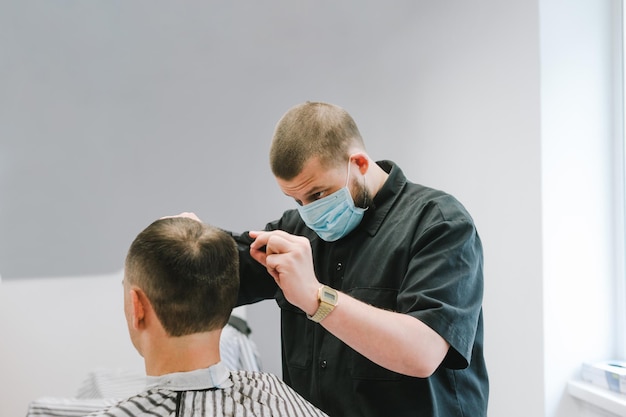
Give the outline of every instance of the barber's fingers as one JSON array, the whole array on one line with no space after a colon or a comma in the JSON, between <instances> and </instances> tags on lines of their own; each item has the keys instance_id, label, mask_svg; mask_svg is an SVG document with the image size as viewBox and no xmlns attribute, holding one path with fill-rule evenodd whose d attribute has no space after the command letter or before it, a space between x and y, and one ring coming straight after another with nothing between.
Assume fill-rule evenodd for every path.
<instances>
[{"instance_id":1,"label":"barber's fingers","mask_svg":"<svg viewBox=\"0 0 626 417\"><path fill-rule=\"evenodd\" d=\"M277 231L249 231L248 233L251 238L256 239L250 244L251 249L259 250L262 249L264 250L268 240L273 235L277 233Z\"/></svg>"},{"instance_id":2,"label":"barber's fingers","mask_svg":"<svg viewBox=\"0 0 626 417\"><path fill-rule=\"evenodd\" d=\"M276 233L268 239L266 247L265 264L267 271L271 274L278 285L283 289L283 277L292 277L303 269L300 260L302 259L301 252L301 246L293 244L292 240Z\"/></svg>"},{"instance_id":3,"label":"barber's fingers","mask_svg":"<svg viewBox=\"0 0 626 417\"><path fill-rule=\"evenodd\" d=\"M266 268L268 272L279 286L281 285L279 267L280 263L276 258L275 260L276 255L273 248L276 248L276 242L277 234L262 232L249 232L250 236L257 239L250 245L250 253L253 259L254 259ZM268 247L270 241L273 243Z\"/></svg>"},{"instance_id":4,"label":"barber's fingers","mask_svg":"<svg viewBox=\"0 0 626 417\"><path fill-rule=\"evenodd\" d=\"M250 246L252 250L265 250L269 243L272 247L272 253L278 253L289 249L290 245L296 244L305 240L306 242L306 238L300 236L292 235L286 232L279 230L272 231L250 231L249 236L255 239Z\"/></svg>"},{"instance_id":5,"label":"barber's fingers","mask_svg":"<svg viewBox=\"0 0 626 417\"><path fill-rule=\"evenodd\" d=\"M267 255L276 254L284 254L289 253L300 250L299 248L304 244L310 244L306 238L293 236L289 235L285 236L278 234L276 234L269 237L266 244L266 251Z\"/></svg>"},{"instance_id":6,"label":"barber's fingers","mask_svg":"<svg viewBox=\"0 0 626 417\"><path fill-rule=\"evenodd\" d=\"M266 250L265 246L260 247L256 248L251 245L250 248L250 253L251 257L264 266L266 266L266 256L267 258Z\"/></svg>"},{"instance_id":7,"label":"barber's fingers","mask_svg":"<svg viewBox=\"0 0 626 417\"><path fill-rule=\"evenodd\" d=\"M250 255L258 262L270 269L275 270L279 263L276 259L270 265L268 262L269 257L273 255L292 252L294 246L289 239L279 234L266 233L258 237L250 246Z\"/></svg>"},{"instance_id":8,"label":"barber's fingers","mask_svg":"<svg viewBox=\"0 0 626 417\"><path fill-rule=\"evenodd\" d=\"M251 231L249 233L251 237L256 239L250 244L250 253L253 258L258 262L267 267L266 263L266 259L268 254L276 253L275 249L270 249L268 252L268 244L272 236L276 236L277 234L273 232L255 232Z\"/></svg>"}]
</instances>

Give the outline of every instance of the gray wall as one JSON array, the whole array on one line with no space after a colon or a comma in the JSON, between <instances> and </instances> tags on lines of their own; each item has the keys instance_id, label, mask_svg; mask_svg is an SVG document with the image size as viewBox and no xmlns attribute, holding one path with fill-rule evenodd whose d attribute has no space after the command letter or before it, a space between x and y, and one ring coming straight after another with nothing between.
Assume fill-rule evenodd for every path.
<instances>
[{"instance_id":1,"label":"gray wall","mask_svg":"<svg viewBox=\"0 0 626 417\"><path fill-rule=\"evenodd\" d=\"M5 2L0 18L2 96L0 100L0 237L0 273L5 279L39 276L59 276L110 272L119 268L129 240L150 221L162 215L192 209L209 222L232 229L260 228L291 205L275 186L267 164L268 147L274 125L287 108L305 100L326 100L345 106L355 115L375 151L376 139L397 142L411 138L407 126L413 119L407 107L414 93L407 91L407 79L420 75L411 40L415 37L417 5L411 1L395 1L394 8L382 3L359 7L318 3L274 2L270 8L267 3L193 2L189 3L100 1L92 2L34 2Z\"/></svg>"}]
</instances>

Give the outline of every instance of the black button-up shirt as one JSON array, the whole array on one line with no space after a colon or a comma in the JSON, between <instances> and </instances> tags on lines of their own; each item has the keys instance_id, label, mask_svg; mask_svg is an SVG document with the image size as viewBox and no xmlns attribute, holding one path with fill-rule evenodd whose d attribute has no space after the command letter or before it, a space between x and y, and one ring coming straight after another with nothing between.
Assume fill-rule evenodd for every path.
<instances>
[{"instance_id":1,"label":"black button-up shirt","mask_svg":"<svg viewBox=\"0 0 626 417\"><path fill-rule=\"evenodd\" d=\"M241 286L239 304L246 304L274 297L281 309L283 379L307 399L333 417L383 417L422 416L426 417L487 416L488 380L483 354L482 297L483 293L482 246L471 217L457 200L443 192L408 182L401 170L391 162L382 160L379 164L390 176L377 194L359 226L347 236L335 242L325 242L304 224L296 210L286 211L278 221L268 224L266 230L280 229L293 234L305 236L311 241L315 272L319 281L373 306L410 315L422 321L442 336L452 346L441 365L430 378L414 378L384 369L353 350L319 325L307 319L306 314L288 302L269 274L249 256L250 237L246 234L235 237L240 245Z\"/></svg>"}]
</instances>

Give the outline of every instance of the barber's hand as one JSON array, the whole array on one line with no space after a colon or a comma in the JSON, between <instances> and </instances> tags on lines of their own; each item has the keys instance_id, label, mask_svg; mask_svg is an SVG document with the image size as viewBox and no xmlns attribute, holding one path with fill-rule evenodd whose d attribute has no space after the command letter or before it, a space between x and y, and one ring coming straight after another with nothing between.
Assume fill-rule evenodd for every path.
<instances>
[{"instance_id":1,"label":"barber's hand","mask_svg":"<svg viewBox=\"0 0 626 417\"><path fill-rule=\"evenodd\" d=\"M311 248L309 240L304 237L292 235L283 231L250 231L250 236L256 240L250 245L251 256L260 263L265 266L283 292L288 301L310 315L314 314L319 304L317 295L320 285L314 273Z\"/></svg>"},{"instance_id":2,"label":"barber's hand","mask_svg":"<svg viewBox=\"0 0 626 417\"><path fill-rule=\"evenodd\" d=\"M171 218L175 218L180 217L189 218L195 220L199 222L202 222L195 213L191 212L183 212L177 215L167 216L161 217L161 219Z\"/></svg>"}]
</instances>

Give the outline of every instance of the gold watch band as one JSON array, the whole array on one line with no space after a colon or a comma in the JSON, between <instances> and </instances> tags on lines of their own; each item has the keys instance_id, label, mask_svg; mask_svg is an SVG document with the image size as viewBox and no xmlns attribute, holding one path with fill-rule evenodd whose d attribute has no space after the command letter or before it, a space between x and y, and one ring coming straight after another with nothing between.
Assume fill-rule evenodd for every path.
<instances>
[{"instance_id":1,"label":"gold watch band","mask_svg":"<svg viewBox=\"0 0 626 417\"><path fill-rule=\"evenodd\" d=\"M314 314L315 315L307 317L311 320L317 323L321 322L334 308L335 306L332 305L324 302L320 302L320 305Z\"/></svg>"},{"instance_id":2,"label":"gold watch band","mask_svg":"<svg viewBox=\"0 0 626 417\"><path fill-rule=\"evenodd\" d=\"M317 323L321 322L324 318L328 316L333 310L337 304L338 300L338 295L337 291L323 284L318 291L318 299L320 303L318 308L316 312L311 316L306 316L311 320Z\"/></svg>"}]
</instances>

